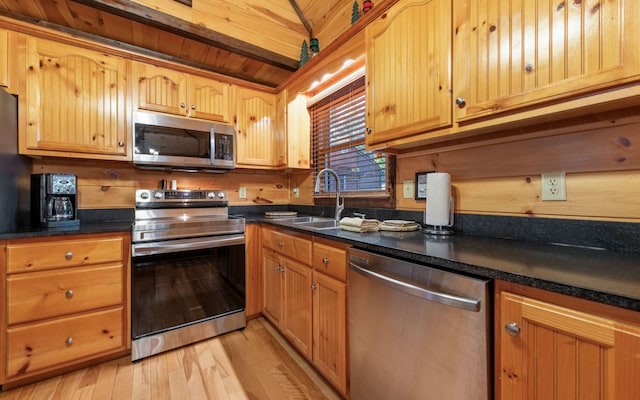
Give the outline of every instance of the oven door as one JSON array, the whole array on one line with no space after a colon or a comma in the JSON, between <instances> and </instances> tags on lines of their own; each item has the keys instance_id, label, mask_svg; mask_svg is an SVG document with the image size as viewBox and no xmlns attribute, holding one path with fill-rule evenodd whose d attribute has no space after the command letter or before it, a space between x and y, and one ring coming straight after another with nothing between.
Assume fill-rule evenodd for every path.
<instances>
[{"instance_id":1,"label":"oven door","mask_svg":"<svg viewBox=\"0 0 640 400\"><path fill-rule=\"evenodd\" d=\"M231 331L245 327L245 247L243 235L228 235L238 237L235 243L228 240L216 242L213 238L206 247L201 246L202 239L197 240L198 244L192 249L184 243L173 247L164 247L169 252L159 253L155 250L146 255L139 255L132 258L132 279L131 283L132 315L131 323L132 337L132 360L136 360L144 357ZM153 242L141 245L152 246Z\"/></svg>"}]
</instances>

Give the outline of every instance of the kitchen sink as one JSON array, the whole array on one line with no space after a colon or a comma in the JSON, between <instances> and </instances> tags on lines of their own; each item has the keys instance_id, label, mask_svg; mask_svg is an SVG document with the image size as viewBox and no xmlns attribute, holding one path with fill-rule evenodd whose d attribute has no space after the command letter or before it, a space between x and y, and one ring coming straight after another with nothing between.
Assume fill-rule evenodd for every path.
<instances>
[{"instance_id":1,"label":"kitchen sink","mask_svg":"<svg viewBox=\"0 0 640 400\"><path fill-rule=\"evenodd\" d=\"M331 229L339 227L339 222L331 218L327 217L307 216L302 217L280 218L271 221L284 225L294 226L307 229L314 230Z\"/></svg>"},{"instance_id":2,"label":"kitchen sink","mask_svg":"<svg viewBox=\"0 0 640 400\"><path fill-rule=\"evenodd\" d=\"M326 219L322 220L318 220L309 222L303 222L297 223L294 225L301 227L307 228L315 230L329 229L333 229L339 227L339 222L333 219Z\"/></svg>"}]
</instances>

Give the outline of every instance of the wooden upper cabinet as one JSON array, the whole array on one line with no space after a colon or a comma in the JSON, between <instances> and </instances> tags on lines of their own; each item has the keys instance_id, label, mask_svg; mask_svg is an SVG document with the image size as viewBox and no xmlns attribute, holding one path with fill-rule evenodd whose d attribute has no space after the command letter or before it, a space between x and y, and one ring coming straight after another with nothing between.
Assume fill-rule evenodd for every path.
<instances>
[{"instance_id":1,"label":"wooden upper cabinet","mask_svg":"<svg viewBox=\"0 0 640 400\"><path fill-rule=\"evenodd\" d=\"M33 37L26 37L26 94L20 101L20 106L26 106L26 120L20 131L19 140L21 154L95 158L125 159L127 155L128 119L126 112L127 90L127 61L121 58L98 52Z\"/></svg>"},{"instance_id":2,"label":"wooden upper cabinet","mask_svg":"<svg viewBox=\"0 0 640 400\"><path fill-rule=\"evenodd\" d=\"M229 95L230 85L219 81L192 75L174 70L141 63L134 63L134 80L137 84L137 105L139 109L166 113L221 122L230 123L231 119Z\"/></svg>"},{"instance_id":3,"label":"wooden upper cabinet","mask_svg":"<svg viewBox=\"0 0 640 400\"><path fill-rule=\"evenodd\" d=\"M278 142L275 128L276 116L276 95L244 88L238 88L237 93L237 163L239 167L246 166L257 166L270 167L283 166L283 160L280 159L281 151L277 149Z\"/></svg>"},{"instance_id":4,"label":"wooden upper cabinet","mask_svg":"<svg viewBox=\"0 0 640 400\"><path fill-rule=\"evenodd\" d=\"M299 168L306 169L311 168L311 124L309 112L307 108L307 97L299 93L295 98L287 99L286 110L287 140L287 155L288 159L287 164L289 168Z\"/></svg>"},{"instance_id":5,"label":"wooden upper cabinet","mask_svg":"<svg viewBox=\"0 0 640 400\"><path fill-rule=\"evenodd\" d=\"M451 125L451 0L401 0L366 27L367 125L368 129L367 144L372 145Z\"/></svg>"},{"instance_id":6,"label":"wooden upper cabinet","mask_svg":"<svg viewBox=\"0 0 640 400\"><path fill-rule=\"evenodd\" d=\"M9 54L9 50L8 31L4 29L0 29L0 87L9 87L9 70L8 66Z\"/></svg>"},{"instance_id":7,"label":"wooden upper cabinet","mask_svg":"<svg viewBox=\"0 0 640 400\"><path fill-rule=\"evenodd\" d=\"M231 118L229 97L230 85L225 83L197 76L189 76L189 116L197 118L228 123L232 122Z\"/></svg>"},{"instance_id":8,"label":"wooden upper cabinet","mask_svg":"<svg viewBox=\"0 0 640 400\"><path fill-rule=\"evenodd\" d=\"M454 2L455 25L454 54L455 114L457 121L461 122L513 110L533 107L574 98L616 85L627 83L640 78L638 21L640 10L637 0L581 1L464 0Z\"/></svg>"},{"instance_id":9,"label":"wooden upper cabinet","mask_svg":"<svg viewBox=\"0 0 640 400\"><path fill-rule=\"evenodd\" d=\"M628 400L640 398L640 382L637 378L640 374L640 326L593 314L506 292L500 292L499 329L500 358L496 370L499 375L497 391L500 400L571 399ZM632 319L638 320L637 313L628 312Z\"/></svg>"},{"instance_id":10,"label":"wooden upper cabinet","mask_svg":"<svg viewBox=\"0 0 640 400\"><path fill-rule=\"evenodd\" d=\"M187 96L187 74L169 69L141 63L134 63L134 75L137 86L137 96L138 100L137 105L139 109L154 111L186 116L188 111L187 106L188 101Z\"/></svg>"},{"instance_id":11,"label":"wooden upper cabinet","mask_svg":"<svg viewBox=\"0 0 640 400\"><path fill-rule=\"evenodd\" d=\"M288 165L288 158L287 156L288 152L287 145L288 141L287 112L286 106L287 98L287 91L285 89L276 95L276 107L275 132L275 157L278 161L276 163L281 165L286 164Z\"/></svg>"}]
</instances>

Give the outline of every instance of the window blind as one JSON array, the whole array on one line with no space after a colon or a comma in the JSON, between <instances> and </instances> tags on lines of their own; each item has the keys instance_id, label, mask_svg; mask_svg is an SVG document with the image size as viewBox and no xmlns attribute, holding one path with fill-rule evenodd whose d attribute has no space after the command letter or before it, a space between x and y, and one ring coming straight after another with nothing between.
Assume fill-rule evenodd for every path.
<instances>
[{"instance_id":1,"label":"window blind","mask_svg":"<svg viewBox=\"0 0 640 400\"><path fill-rule=\"evenodd\" d=\"M365 149L366 108L365 89L365 79L362 77L329 95L309 108L312 128L312 153L314 169L314 185L319 171L325 168L332 168L340 178L340 192L346 197L389 197L390 190L387 155L381 152L373 152ZM336 191L335 178L324 174L319 178L321 192L315 197L333 197Z\"/></svg>"}]
</instances>

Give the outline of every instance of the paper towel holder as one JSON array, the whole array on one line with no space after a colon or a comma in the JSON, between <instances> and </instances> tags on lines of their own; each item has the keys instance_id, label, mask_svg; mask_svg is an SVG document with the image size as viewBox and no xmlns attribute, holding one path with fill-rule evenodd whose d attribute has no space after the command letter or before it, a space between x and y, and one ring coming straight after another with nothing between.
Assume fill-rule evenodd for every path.
<instances>
[{"instance_id":1,"label":"paper towel holder","mask_svg":"<svg viewBox=\"0 0 640 400\"><path fill-rule=\"evenodd\" d=\"M436 236L448 236L454 234L453 226L454 224L454 198L450 196L449 201L449 209L450 213L449 218L449 224L445 225L427 225L422 229L423 233Z\"/></svg>"}]
</instances>

